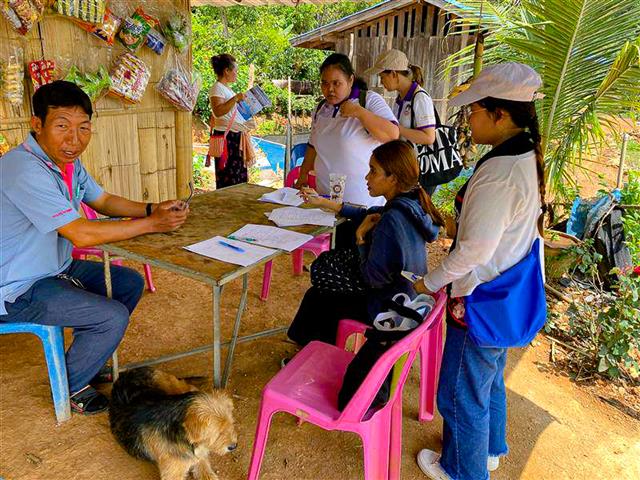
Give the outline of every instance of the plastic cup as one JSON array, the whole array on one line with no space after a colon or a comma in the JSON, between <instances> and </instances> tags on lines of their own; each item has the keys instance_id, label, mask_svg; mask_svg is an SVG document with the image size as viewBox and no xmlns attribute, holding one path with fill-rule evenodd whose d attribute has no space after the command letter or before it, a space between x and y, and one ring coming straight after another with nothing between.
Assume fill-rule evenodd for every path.
<instances>
[{"instance_id":1,"label":"plastic cup","mask_svg":"<svg viewBox=\"0 0 640 480\"><path fill-rule=\"evenodd\" d=\"M347 176L343 174L332 173L329 175L330 191L330 200L338 202L342 202L344 194Z\"/></svg>"}]
</instances>

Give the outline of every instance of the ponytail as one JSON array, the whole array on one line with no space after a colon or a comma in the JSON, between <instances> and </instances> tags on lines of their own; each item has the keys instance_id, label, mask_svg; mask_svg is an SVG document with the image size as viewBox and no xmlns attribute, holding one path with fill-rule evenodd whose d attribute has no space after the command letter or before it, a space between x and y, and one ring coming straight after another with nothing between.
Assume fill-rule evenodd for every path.
<instances>
[{"instance_id":1,"label":"ponytail","mask_svg":"<svg viewBox=\"0 0 640 480\"><path fill-rule=\"evenodd\" d=\"M411 72L413 81L415 81L419 86L424 87L424 77L422 68L416 65L409 65L409 68Z\"/></svg>"},{"instance_id":2,"label":"ponytail","mask_svg":"<svg viewBox=\"0 0 640 480\"><path fill-rule=\"evenodd\" d=\"M538 187L541 204L541 214L539 215L537 224L540 235L544 238L544 216L547 211L547 205L545 201L546 191L545 165L544 160L544 156L542 152L541 137L539 130L539 126L537 118L535 114L531 118L528 128L533 142L534 142L534 150L536 158L536 166L538 181Z\"/></svg>"},{"instance_id":3,"label":"ponytail","mask_svg":"<svg viewBox=\"0 0 640 480\"><path fill-rule=\"evenodd\" d=\"M419 200L423 210L431 217L434 224L440 227L445 227L445 221L442 215L435 206L432 201L430 197L421 185L417 185L416 187L419 196Z\"/></svg>"}]
</instances>

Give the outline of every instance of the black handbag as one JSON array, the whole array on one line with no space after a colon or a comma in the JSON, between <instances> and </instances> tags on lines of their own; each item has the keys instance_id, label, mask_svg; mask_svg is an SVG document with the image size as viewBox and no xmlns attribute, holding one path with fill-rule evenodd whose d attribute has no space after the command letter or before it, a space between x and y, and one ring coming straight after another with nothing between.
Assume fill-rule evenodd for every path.
<instances>
[{"instance_id":1,"label":"black handbag","mask_svg":"<svg viewBox=\"0 0 640 480\"><path fill-rule=\"evenodd\" d=\"M311 264L310 273L311 284L323 293L360 294L364 293L366 289L366 285L360 269L360 258L357 247L331 250L321 253L315 261Z\"/></svg>"},{"instance_id":2,"label":"black handbag","mask_svg":"<svg viewBox=\"0 0 640 480\"><path fill-rule=\"evenodd\" d=\"M442 124L438 112L434 109L436 121L435 131L436 137L433 145L419 144L415 144L420 171L419 178L419 183L423 188L434 187L438 185L447 183L456 178L464 167L463 162L458 150L457 133L455 127ZM421 90L415 93L411 101L411 128L415 129L415 115L413 107L413 103L416 95L420 93L428 95L425 91Z\"/></svg>"}]
</instances>

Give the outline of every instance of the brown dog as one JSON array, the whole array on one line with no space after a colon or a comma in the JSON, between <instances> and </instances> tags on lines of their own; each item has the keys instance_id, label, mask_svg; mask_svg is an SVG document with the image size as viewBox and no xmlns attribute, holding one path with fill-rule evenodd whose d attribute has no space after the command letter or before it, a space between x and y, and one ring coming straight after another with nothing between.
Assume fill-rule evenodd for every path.
<instances>
[{"instance_id":1,"label":"brown dog","mask_svg":"<svg viewBox=\"0 0 640 480\"><path fill-rule=\"evenodd\" d=\"M237 439L232 412L234 406L229 396L222 391L201 392L195 387L165 372L144 367L125 372L118 378L113 387L109 414L111 430L115 437L128 453L137 458L155 462L159 468L162 480L184 480L191 471L196 479L211 480L218 478L211 468L209 457L210 453L223 455L236 449Z\"/></svg>"}]
</instances>

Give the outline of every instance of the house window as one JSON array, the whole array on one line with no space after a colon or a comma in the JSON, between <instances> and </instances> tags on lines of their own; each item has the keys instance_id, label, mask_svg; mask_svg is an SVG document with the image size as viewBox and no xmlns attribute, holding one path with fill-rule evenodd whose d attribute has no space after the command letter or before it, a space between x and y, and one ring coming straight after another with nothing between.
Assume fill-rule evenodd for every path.
<instances>
[{"instance_id":1,"label":"house window","mask_svg":"<svg viewBox=\"0 0 640 480\"><path fill-rule=\"evenodd\" d=\"M376 37L379 37L380 35L380 22L377 22L376 27Z\"/></svg>"},{"instance_id":2,"label":"house window","mask_svg":"<svg viewBox=\"0 0 640 480\"><path fill-rule=\"evenodd\" d=\"M384 24L384 34L385 36L388 35L388 27L389 25L388 18L386 18Z\"/></svg>"},{"instance_id":3,"label":"house window","mask_svg":"<svg viewBox=\"0 0 640 480\"><path fill-rule=\"evenodd\" d=\"M446 13L444 17L444 21L445 21L443 29L443 36L447 36L450 30L451 26L450 21L451 23L452 17L450 13Z\"/></svg>"},{"instance_id":4,"label":"house window","mask_svg":"<svg viewBox=\"0 0 640 480\"><path fill-rule=\"evenodd\" d=\"M434 9L434 13L432 21L431 35L433 36L437 36L438 34L438 22L440 10L438 9Z\"/></svg>"},{"instance_id":5,"label":"house window","mask_svg":"<svg viewBox=\"0 0 640 480\"><path fill-rule=\"evenodd\" d=\"M421 33L425 33L426 29L427 22L427 18L428 10L427 5L423 5L421 23L421 30L420 28Z\"/></svg>"},{"instance_id":6,"label":"house window","mask_svg":"<svg viewBox=\"0 0 640 480\"><path fill-rule=\"evenodd\" d=\"M362 36L362 29L358 29L358 37L361 38Z\"/></svg>"},{"instance_id":7,"label":"house window","mask_svg":"<svg viewBox=\"0 0 640 480\"><path fill-rule=\"evenodd\" d=\"M403 32L403 36L406 37L408 36L409 18L409 13L410 12L406 11L404 13L404 21Z\"/></svg>"},{"instance_id":8,"label":"house window","mask_svg":"<svg viewBox=\"0 0 640 480\"><path fill-rule=\"evenodd\" d=\"M413 37L414 37L415 30L416 16L416 8L412 9L411 18L411 25L410 36Z\"/></svg>"},{"instance_id":9,"label":"house window","mask_svg":"<svg viewBox=\"0 0 640 480\"><path fill-rule=\"evenodd\" d=\"M394 16L394 23L393 32L393 36L397 38L398 36L398 15Z\"/></svg>"},{"instance_id":10,"label":"house window","mask_svg":"<svg viewBox=\"0 0 640 480\"><path fill-rule=\"evenodd\" d=\"M367 26L367 30L366 35L369 39L371 36L371 26Z\"/></svg>"}]
</instances>

